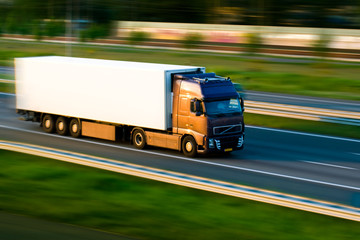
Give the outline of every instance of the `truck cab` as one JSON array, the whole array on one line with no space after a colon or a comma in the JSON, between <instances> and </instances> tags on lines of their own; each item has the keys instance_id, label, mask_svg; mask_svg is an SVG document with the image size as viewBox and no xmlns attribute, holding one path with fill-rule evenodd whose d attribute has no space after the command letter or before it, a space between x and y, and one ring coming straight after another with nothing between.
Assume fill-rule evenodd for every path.
<instances>
[{"instance_id":1,"label":"truck cab","mask_svg":"<svg viewBox=\"0 0 360 240\"><path fill-rule=\"evenodd\" d=\"M192 157L199 153L222 152L229 152L242 149L244 141L243 100L236 91L233 84L230 79L218 76L213 73L199 73L197 74L175 74L173 80L173 115L172 119L173 133L182 135L182 150L186 156Z\"/></svg>"}]
</instances>

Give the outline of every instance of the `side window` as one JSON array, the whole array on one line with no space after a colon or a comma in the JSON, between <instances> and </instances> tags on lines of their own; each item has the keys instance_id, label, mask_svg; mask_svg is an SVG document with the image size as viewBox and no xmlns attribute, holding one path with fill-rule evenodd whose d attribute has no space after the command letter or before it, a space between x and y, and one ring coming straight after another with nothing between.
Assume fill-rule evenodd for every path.
<instances>
[{"instance_id":1,"label":"side window","mask_svg":"<svg viewBox=\"0 0 360 240\"><path fill-rule=\"evenodd\" d=\"M196 106L198 103L198 112L202 113L203 113L203 106L202 101L196 99L192 99L190 102L190 111L194 113L196 113L197 111Z\"/></svg>"}]
</instances>

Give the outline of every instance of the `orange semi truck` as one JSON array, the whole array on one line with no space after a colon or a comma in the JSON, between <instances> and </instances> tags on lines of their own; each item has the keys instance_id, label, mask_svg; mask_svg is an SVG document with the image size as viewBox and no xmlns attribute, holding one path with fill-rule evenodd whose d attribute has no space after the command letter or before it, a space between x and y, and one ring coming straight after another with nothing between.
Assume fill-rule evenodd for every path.
<instances>
[{"instance_id":1,"label":"orange semi truck","mask_svg":"<svg viewBox=\"0 0 360 240\"><path fill-rule=\"evenodd\" d=\"M142 149L148 145L167 148L181 151L188 157L195 157L198 153L229 152L242 149L244 145L244 139L243 100L236 91L230 79L218 76L214 73L205 73L205 67L200 67L120 61L69 57L50 56L40 57L17 58L15 62L16 92L16 107L17 113L22 115L25 120L39 122L45 132L76 137L84 136L105 139L114 141L118 139L131 141L137 148Z\"/></svg>"}]
</instances>

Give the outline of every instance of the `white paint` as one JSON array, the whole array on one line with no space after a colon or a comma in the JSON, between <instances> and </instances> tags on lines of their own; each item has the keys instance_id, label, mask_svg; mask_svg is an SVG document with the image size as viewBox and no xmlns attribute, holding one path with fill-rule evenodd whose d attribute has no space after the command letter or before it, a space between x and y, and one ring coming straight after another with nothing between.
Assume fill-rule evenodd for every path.
<instances>
[{"instance_id":1,"label":"white paint","mask_svg":"<svg viewBox=\"0 0 360 240\"><path fill-rule=\"evenodd\" d=\"M275 173L259 170L223 164L201 160L188 158L184 157L166 154L149 151L142 150L126 147L110 144L95 142L82 139L67 137L59 135L48 134L46 133L29 130L19 128L0 125L0 127L9 129L16 130L33 133L41 135L45 135L51 137L55 137L62 138L75 141L88 143L98 145L126 150L154 155L159 156L178 159L204 164L233 169L251 172L261 174L279 177L284 178L301 181L313 183L330 186L353 190L360 191L359 187L350 186L339 184L327 182L316 180L293 176L283 174Z\"/></svg>"},{"instance_id":2,"label":"white paint","mask_svg":"<svg viewBox=\"0 0 360 240\"><path fill-rule=\"evenodd\" d=\"M320 162L306 161L302 161L304 162L312 164L322 165L325 166L339 168L353 170L358 170L358 169L350 167L337 165L324 163Z\"/></svg>"},{"instance_id":3,"label":"white paint","mask_svg":"<svg viewBox=\"0 0 360 240\"><path fill-rule=\"evenodd\" d=\"M346 103L342 102L329 100L325 100L309 98L302 98L290 96L285 96L272 94L258 93L250 92L245 93L248 95L254 95L270 97L283 98L287 99L291 99L305 101L321 102L325 103L340 104L345 104L349 105L360 106L360 104L359 103L345 102Z\"/></svg>"},{"instance_id":4,"label":"white paint","mask_svg":"<svg viewBox=\"0 0 360 240\"><path fill-rule=\"evenodd\" d=\"M330 136L326 135L314 134L302 132L297 132L295 131L278 129L262 127L256 126L246 125L246 128L251 128L263 130L279 132L287 133L292 134L308 136L314 137L325 138L336 140L345 141L349 141L353 142L360 143L360 140L348 138L338 137Z\"/></svg>"},{"instance_id":5,"label":"white paint","mask_svg":"<svg viewBox=\"0 0 360 240\"><path fill-rule=\"evenodd\" d=\"M15 96L15 94L11 93L0 92L0 95L13 96Z\"/></svg>"}]
</instances>

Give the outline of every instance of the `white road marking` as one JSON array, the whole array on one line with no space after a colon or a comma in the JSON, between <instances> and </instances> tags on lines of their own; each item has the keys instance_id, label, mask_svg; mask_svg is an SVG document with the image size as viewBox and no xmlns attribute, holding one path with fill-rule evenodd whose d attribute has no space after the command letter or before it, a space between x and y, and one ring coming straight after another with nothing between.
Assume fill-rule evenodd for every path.
<instances>
[{"instance_id":1,"label":"white road marking","mask_svg":"<svg viewBox=\"0 0 360 240\"><path fill-rule=\"evenodd\" d=\"M350 167L337 165L324 163L320 162L306 161L302 161L304 162L314 164L326 166L338 168L353 170L358 170L358 169Z\"/></svg>"},{"instance_id":2,"label":"white road marking","mask_svg":"<svg viewBox=\"0 0 360 240\"><path fill-rule=\"evenodd\" d=\"M323 138L333 139L335 140L348 141L360 143L360 140L356 139L347 138L330 136L326 135L316 134L301 132L294 131L288 130L278 129L262 127L256 126L246 125L246 128L251 128L263 130L279 132L294 134L307 136Z\"/></svg>"},{"instance_id":3,"label":"white road marking","mask_svg":"<svg viewBox=\"0 0 360 240\"><path fill-rule=\"evenodd\" d=\"M159 156L178 159L199 163L204 164L227 168L245 171L272 176L285 178L295 180L313 183L330 186L353 190L360 191L360 187L349 186L345 185L327 182L316 180L299 177L287 175L276 173L268 172L260 170L252 169L241 167L210 162L202 160L194 159L178 156L166 154L150 151L142 150L126 147L110 144L95 142L82 139L67 137L59 135L51 134L40 132L19 128L2 125L0 125L1 128L3 128L21 131L33 133L41 135L47 135L45 136L56 137L76 141L105 146L107 147L111 147L126 150L154 155Z\"/></svg>"},{"instance_id":4,"label":"white road marking","mask_svg":"<svg viewBox=\"0 0 360 240\"><path fill-rule=\"evenodd\" d=\"M246 94L251 95L256 95L269 97L273 97L289 99L299 100L304 101L304 100L307 101L307 100L309 101L320 102L327 103L344 104L358 106L360 106L360 104L359 103L345 102L338 101L326 100L317 99L309 98L302 98L290 96L276 95L260 93L247 92Z\"/></svg>"},{"instance_id":5,"label":"white road marking","mask_svg":"<svg viewBox=\"0 0 360 240\"><path fill-rule=\"evenodd\" d=\"M15 94L11 93L0 92L0 95L15 96Z\"/></svg>"}]
</instances>

